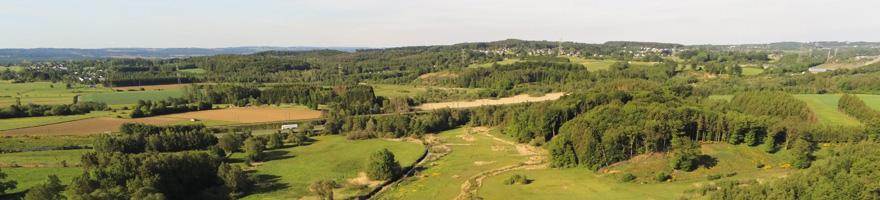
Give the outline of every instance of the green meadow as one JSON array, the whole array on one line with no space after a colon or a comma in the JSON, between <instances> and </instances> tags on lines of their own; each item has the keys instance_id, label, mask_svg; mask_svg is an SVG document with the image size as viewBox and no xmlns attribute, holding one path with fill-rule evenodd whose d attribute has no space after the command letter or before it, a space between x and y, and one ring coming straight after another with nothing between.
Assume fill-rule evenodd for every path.
<instances>
[{"instance_id":1,"label":"green meadow","mask_svg":"<svg viewBox=\"0 0 880 200\"><path fill-rule=\"evenodd\" d=\"M161 100L166 99L170 97L183 97L184 93L183 90L176 89L172 90L163 90L141 91L107 92L109 93L95 93L91 94L83 95L80 100L85 101L103 102L111 105L136 104L138 100Z\"/></svg>"}]
</instances>

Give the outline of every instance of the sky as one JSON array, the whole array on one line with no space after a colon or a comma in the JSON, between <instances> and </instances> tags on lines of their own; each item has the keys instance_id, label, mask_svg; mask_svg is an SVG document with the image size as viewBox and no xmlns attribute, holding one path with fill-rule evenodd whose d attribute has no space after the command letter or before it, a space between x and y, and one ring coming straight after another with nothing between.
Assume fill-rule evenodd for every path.
<instances>
[{"instance_id":1,"label":"sky","mask_svg":"<svg viewBox=\"0 0 880 200\"><path fill-rule=\"evenodd\" d=\"M880 16L875 14L880 6L880 1L872 0L532 0L261 0L239 1L221 0L0 0L0 48L110 48L133 47L158 48L175 47L297 46L346 47L388 47L422 45L435 45L503 40L508 38L596 43L608 41L646 41L688 44L734 44L788 41L880 41Z\"/></svg>"}]
</instances>

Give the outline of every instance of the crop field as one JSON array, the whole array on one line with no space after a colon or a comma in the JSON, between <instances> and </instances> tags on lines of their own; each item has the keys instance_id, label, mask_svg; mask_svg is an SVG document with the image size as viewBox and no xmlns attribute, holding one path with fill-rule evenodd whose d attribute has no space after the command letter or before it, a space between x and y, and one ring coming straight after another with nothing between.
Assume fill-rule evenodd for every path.
<instances>
[{"instance_id":1,"label":"crop field","mask_svg":"<svg viewBox=\"0 0 880 200\"><path fill-rule=\"evenodd\" d=\"M347 186L362 172L367 160L371 154L384 148L388 149L394 154L396 159L405 167L411 164L421 156L424 151L424 146L413 142L391 141L377 139L365 140L348 140L341 136L321 136L313 138L317 141L306 146L292 147L268 151L267 154L271 156L269 161L257 164L255 174L265 178L262 182L272 182L284 186L274 190L247 196L242 199L297 199L312 195L307 188L310 183L323 179L332 179L345 186L335 190L335 196L340 199L356 194L359 190ZM242 158L242 153L233 154L233 158Z\"/></svg>"},{"instance_id":2,"label":"crop field","mask_svg":"<svg viewBox=\"0 0 880 200\"><path fill-rule=\"evenodd\" d=\"M191 112L160 116L161 118L180 119L194 119L205 120L222 121L242 123L253 123L279 121L285 121L320 118L322 113L319 111L313 110L303 107L282 108L276 107L233 107L235 108L216 109L212 110Z\"/></svg>"},{"instance_id":3,"label":"crop field","mask_svg":"<svg viewBox=\"0 0 880 200\"><path fill-rule=\"evenodd\" d=\"M543 96L537 97L533 97L527 94L523 94L510 97L501 98L497 99L482 99L471 101L456 101L452 102L430 103L426 103L415 107L416 109L423 110L433 110L447 108L464 108L477 107L491 105L498 105L513 104L531 102L536 102L554 100L558 99L566 93L558 92L556 93L548 93Z\"/></svg>"},{"instance_id":4,"label":"crop field","mask_svg":"<svg viewBox=\"0 0 880 200\"><path fill-rule=\"evenodd\" d=\"M138 100L161 100L166 99L170 97L181 97L185 94L182 90L178 89L169 89L165 90L131 91L117 92L95 93L81 96L80 101L90 101L107 103L109 105L136 104Z\"/></svg>"},{"instance_id":5,"label":"crop field","mask_svg":"<svg viewBox=\"0 0 880 200\"><path fill-rule=\"evenodd\" d=\"M21 83L12 83L8 81L0 81L0 106L6 106L15 104L18 97L22 104L32 103L39 104L67 104L72 103L75 96L78 95L84 95L96 93L109 92L109 90L105 88L91 88L79 85L77 85L70 89L66 89L64 83L39 82Z\"/></svg>"},{"instance_id":6,"label":"crop field","mask_svg":"<svg viewBox=\"0 0 880 200\"><path fill-rule=\"evenodd\" d=\"M92 138L88 137L60 136L54 136L52 137L4 137L0 138L0 150L11 149L29 149L51 147L80 146L91 145L93 140Z\"/></svg>"},{"instance_id":7,"label":"crop field","mask_svg":"<svg viewBox=\"0 0 880 200\"><path fill-rule=\"evenodd\" d=\"M135 86L113 87L114 90L126 90L124 91L133 90L140 90L142 87L144 91L148 90L152 91L159 90L176 90L181 89L191 84L166 84L164 85L157 85Z\"/></svg>"},{"instance_id":8,"label":"crop field","mask_svg":"<svg viewBox=\"0 0 880 200\"><path fill-rule=\"evenodd\" d=\"M137 119L125 119L102 117L100 117L60 123L26 128L0 131L0 135L15 136L22 136L26 135L33 136L49 136L72 135L86 135L109 132L114 132L118 131L119 126L127 122L142 123L160 125L170 124L183 120L181 119L158 117L141 118Z\"/></svg>"},{"instance_id":9,"label":"crop field","mask_svg":"<svg viewBox=\"0 0 880 200\"><path fill-rule=\"evenodd\" d=\"M0 167L16 167L31 168L54 167L64 167L62 163L63 161L69 166L74 166L79 165L82 155L87 152L92 151L89 149L82 149L78 150L61 150L39 151L26 152L8 153L0 154Z\"/></svg>"},{"instance_id":10,"label":"crop field","mask_svg":"<svg viewBox=\"0 0 880 200\"><path fill-rule=\"evenodd\" d=\"M483 172L508 166L529 160L530 152L519 148L514 144L510 143L491 135L488 132L462 128L442 132L437 135L442 142L442 147L448 148L448 154L436 160L422 165L428 169L418 172L415 176L403 181L397 186L381 194L378 199L455 199L462 191L462 185L475 176Z\"/></svg>"},{"instance_id":11,"label":"crop field","mask_svg":"<svg viewBox=\"0 0 880 200\"><path fill-rule=\"evenodd\" d=\"M838 101L842 95L838 94L799 94L794 96L807 103L807 104L817 116L820 123L835 125L860 125L861 123L856 119L838 110Z\"/></svg>"},{"instance_id":12,"label":"crop field","mask_svg":"<svg viewBox=\"0 0 880 200\"><path fill-rule=\"evenodd\" d=\"M99 117L112 117L115 113L108 111L94 111L89 113L80 115L54 116L30 117L22 118L0 119L0 131L6 130L23 128L39 126L43 125L60 123Z\"/></svg>"}]
</instances>

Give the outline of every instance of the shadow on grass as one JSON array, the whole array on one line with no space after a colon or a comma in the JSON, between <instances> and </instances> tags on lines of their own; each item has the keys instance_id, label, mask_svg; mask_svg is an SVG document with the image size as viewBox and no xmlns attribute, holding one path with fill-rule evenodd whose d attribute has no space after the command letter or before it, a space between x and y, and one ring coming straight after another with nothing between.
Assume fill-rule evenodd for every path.
<instances>
[{"instance_id":1,"label":"shadow on grass","mask_svg":"<svg viewBox=\"0 0 880 200\"><path fill-rule=\"evenodd\" d=\"M718 161L717 158L712 157L708 155L700 155L699 157L698 155L697 161L699 165L707 169L710 169L717 165Z\"/></svg>"},{"instance_id":2,"label":"shadow on grass","mask_svg":"<svg viewBox=\"0 0 880 200\"><path fill-rule=\"evenodd\" d=\"M251 193L265 193L285 189L290 187L287 183L280 183L279 181L281 177L280 176L265 174L252 174L256 181L254 187L254 191Z\"/></svg>"}]
</instances>

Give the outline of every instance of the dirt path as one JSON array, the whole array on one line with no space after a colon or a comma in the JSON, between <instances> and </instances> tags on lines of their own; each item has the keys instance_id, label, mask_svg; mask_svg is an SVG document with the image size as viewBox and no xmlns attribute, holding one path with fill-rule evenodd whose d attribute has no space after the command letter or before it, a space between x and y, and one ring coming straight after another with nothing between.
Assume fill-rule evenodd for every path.
<instances>
[{"instance_id":1,"label":"dirt path","mask_svg":"<svg viewBox=\"0 0 880 200\"><path fill-rule=\"evenodd\" d=\"M498 175L505 172L516 170L523 170L540 169L548 167L546 153L543 149L525 144L521 144L499 138L493 135L489 134L488 128L482 127L475 127L474 130L485 136L489 137L495 140L515 147L518 153L530 156L528 160L515 164L484 171L470 178L462 184L460 193L454 200L467 200L477 196L477 192L482 185L484 179L490 177Z\"/></svg>"}]
</instances>

